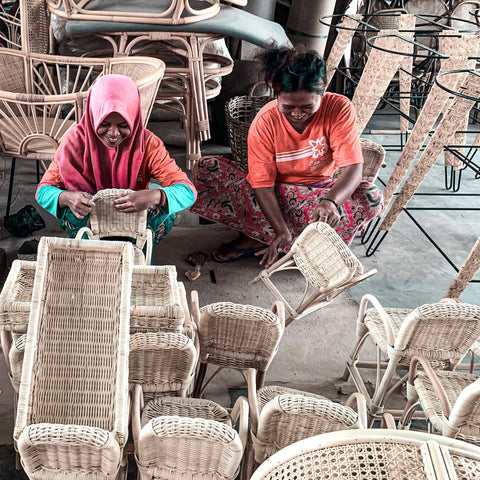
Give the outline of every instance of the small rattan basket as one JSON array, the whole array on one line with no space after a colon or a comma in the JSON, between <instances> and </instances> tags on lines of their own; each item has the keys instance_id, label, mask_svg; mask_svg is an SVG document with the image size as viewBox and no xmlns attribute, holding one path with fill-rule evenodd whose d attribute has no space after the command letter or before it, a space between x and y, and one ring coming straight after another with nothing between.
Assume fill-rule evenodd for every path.
<instances>
[{"instance_id":1,"label":"small rattan basket","mask_svg":"<svg viewBox=\"0 0 480 480\"><path fill-rule=\"evenodd\" d=\"M247 140L249 128L258 111L268 102L273 99L273 94L259 96L253 95L258 86L265 85L261 82L253 85L250 90L248 95L236 96L228 100L225 105L225 114L228 137L233 159L247 169L248 165Z\"/></svg>"}]
</instances>

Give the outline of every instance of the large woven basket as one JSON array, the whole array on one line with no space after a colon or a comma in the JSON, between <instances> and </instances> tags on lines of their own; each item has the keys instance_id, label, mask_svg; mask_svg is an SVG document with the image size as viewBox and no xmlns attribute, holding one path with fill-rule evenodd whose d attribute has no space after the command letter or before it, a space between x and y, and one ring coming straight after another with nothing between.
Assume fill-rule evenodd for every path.
<instances>
[{"instance_id":1,"label":"large woven basket","mask_svg":"<svg viewBox=\"0 0 480 480\"><path fill-rule=\"evenodd\" d=\"M255 96L254 91L263 83L256 83L251 88L248 95L236 96L228 100L225 105L225 114L228 137L233 159L248 169L248 155L247 140L249 127L259 110L268 102L273 99L272 95Z\"/></svg>"}]
</instances>

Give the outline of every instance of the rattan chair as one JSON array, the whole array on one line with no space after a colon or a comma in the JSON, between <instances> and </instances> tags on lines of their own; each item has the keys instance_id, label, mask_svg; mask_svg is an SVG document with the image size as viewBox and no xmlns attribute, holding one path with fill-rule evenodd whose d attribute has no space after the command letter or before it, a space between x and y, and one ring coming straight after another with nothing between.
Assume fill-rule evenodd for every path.
<instances>
[{"instance_id":1,"label":"rattan chair","mask_svg":"<svg viewBox=\"0 0 480 480\"><path fill-rule=\"evenodd\" d=\"M230 413L219 405L209 400L189 398L163 397L152 400L143 407L141 387L136 386L132 410L132 430L135 448L135 455L141 479L178 479L197 478L217 480L234 480L239 473L248 435L248 403L244 397L240 397ZM238 432L232 427L239 421Z\"/></svg>"},{"instance_id":2,"label":"rattan chair","mask_svg":"<svg viewBox=\"0 0 480 480\"><path fill-rule=\"evenodd\" d=\"M390 396L406 379L406 375L395 379L396 370L408 370L412 357L421 354L428 358L436 369L453 370L465 355L471 346L480 337L480 307L462 303L441 303L425 304L414 309L404 308L384 308L373 295L367 294L362 297L357 320L357 337L352 352L348 358L343 380L347 381L350 375L358 391L366 397L370 423L381 416L384 411L389 411L398 419L402 411L387 409L387 403ZM376 349L376 359L360 359L360 353L368 337L372 340ZM367 388L368 380L366 373L362 376L360 369L376 369L376 382L372 396ZM374 307L367 309L369 303Z\"/></svg>"},{"instance_id":3,"label":"rattan chair","mask_svg":"<svg viewBox=\"0 0 480 480\"><path fill-rule=\"evenodd\" d=\"M254 368L257 372L257 388L263 386L266 371L270 365L277 352L284 330L284 305L276 300L270 309L228 302L218 302L199 308L198 295L196 291L192 291L192 310L194 321L198 329L200 355L198 371L193 394L194 397L200 397L210 382L222 368L234 369L243 373L249 368ZM204 383L208 365L213 365L217 368Z\"/></svg>"},{"instance_id":4,"label":"rattan chair","mask_svg":"<svg viewBox=\"0 0 480 480\"><path fill-rule=\"evenodd\" d=\"M47 161L52 159L61 140L65 134L82 116L88 90L93 81L99 76L107 74L121 74L131 77L139 87L143 122L147 123L166 64L162 60L146 57L124 58L87 58L52 56L0 48L0 69L2 73L0 80L0 156L12 157L9 189L7 201L7 216L9 213L15 169L15 163L17 158L39 161Z\"/></svg>"},{"instance_id":5,"label":"rattan chair","mask_svg":"<svg viewBox=\"0 0 480 480\"><path fill-rule=\"evenodd\" d=\"M415 356L411 361L408 378L407 389L407 395L408 401L399 424L404 428L408 428L415 410L420 406L429 424L429 429L448 437L455 438L480 446L480 376L472 374L454 371L435 371L424 356ZM424 369L418 371L418 362Z\"/></svg>"},{"instance_id":6,"label":"rattan chair","mask_svg":"<svg viewBox=\"0 0 480 480\"><path fill-rule=\"evenodd\" d=\"M14 434L14 439L24 470L30 478L115 478L124 461L123 449L128 436L128 356L130 295L133 260L133 248L130 243L88 241L43 237L39 244L37 264Z\"/></svg>"},{"instance_id":7,"label":"rattan chair","mask_svg":"<svg viewBox=\"0 0 480 480\"><path fill-rule=\"evenodd\" d=\"M270 267L261 271L250 283L254 284L261 279L277 299L283 302L290 316L286 320L286 327L294 320L301 318L328 304L343 291L367 279L378 271L373 269L365 273L360 262L346 245L338 234L327 223L317 222L307 226L294 243L290 251ZM287 270L296 270L304 277L305 285L303 295L297 307L292 306L292 302L287 300L291 292L282 294L272 280L273 274Z\"/></svg>"},{"instance_id":8,"label":"rattan chair","mask_svg":"<svg viewBox=\"0 0 480 480\"><path fill-rule=\"evenodd\" d=\"M251 432L254 454L254 460L257 465L261 463L279 450L295 442L318 434L349 429L366 428L367 414L365 398L361 394L353 393L347 400L345 406L318 395L280 386L265 386L257 391L255 387L255 372L252 368L248 370L249 399L249 407L251 422Z\"/></svg>"},{"instance_id":9,"label":"rattan chair","mask_svg":"<svg viewBox=\"0 0 480 480\"><path fill-rule=\"evenodd\" d=\"M131 213L119 212L113 206L113 201L120 195L125 195L134 191L129 189L105 189L96 193L91 199L95 202L95 206L92 210L89 217L89 227L84 227L79 230L76 236L77 239L81 239L85 236L91 239L102 240L111 237L119 237L128 238L134 241L135 251L135 264L151 264L153 249L153 234L150 228L147 227L147 210Z\"/></svg>"}]
</instances>

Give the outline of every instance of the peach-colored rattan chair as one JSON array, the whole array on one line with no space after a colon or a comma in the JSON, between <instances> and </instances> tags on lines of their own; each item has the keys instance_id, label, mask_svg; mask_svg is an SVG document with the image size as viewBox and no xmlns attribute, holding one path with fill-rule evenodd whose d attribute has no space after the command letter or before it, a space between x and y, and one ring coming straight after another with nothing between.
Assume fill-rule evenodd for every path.
<instances>
[{"instance_id":1,"label":"peach-colored rattan chair","mask_svg":"<svg viewBox=\"0 0 480 480\"><path fill-rule=\"evenodd\" d=\"M480 446L480 376L468 373L453 371L435 371L424 356L415 356L411 361L408 378L407 389L407 395L408 401L399 424L405 427L409 425L416 409L420 406L429 424L430 429L443 435L465 441ZM424 369L418 371L418 362Z\"/></svg>"},{"instance_id":2,"label":"peach-colored rattan chair","mask_svg":"<svg viewBox=\"0 0 480 480\"><path fill-rule=\"evenodd\" d=\"M133 261L133 247L130 243L89 241L43 237L39 244L37 264L14 434L14 439L25 471L30 478L52 478L79 477L87 479L115 477L124 462L123 448L128 436L128 357L130 296Z\"/></svg>"},{"instance_id":3,"label":"peach-colored rattan chair","mask_svg":"<svg viewBox=\"0 0 480 480\"><path fill-rule=\"evenodd\" d=\"M85 58L53 56L0 48L0 69L3 73L0 77L0 156L12 157L10 180L7 204L7 216L9 212L15 167L15 162L17 158L41 161L51 160L63 136L82 116L88 90L93 81L99 76L107 74L120 74L131 77L139 87L142 113L144 124L148 120L165 67L163 60L145 57L106 59L108 58Z\"/></svg>"},{"instance_id":4,"label":"peach-colored rattan chair","mask_svg":"<svg viewBox=\"0 0 480 480\"><path fill-rule=\"evenodd\" d=\"M385 429L364 429L326 433L302 440L282 449L264 462L252 476L250 480L312 480L340 478L347 480L355 479L368 480L404 480L408 479L423 480L437 479L450 480L458 477L464 480L474 480L480 477L480 452L478 447L456 440L420 432Z\"/></svg>"},{"instance_id":5,"label":"peach-colored rattan chair","mask_svg":"<svg viewBox=\"0 0 480 480\"><path fill-rule=\"evenodd\" d=\"M135 241L134 245L135 249L135 264L151 264L153 249L153 235L151 230L147 225L147 210L131 213L118 212L113 206L114 200L120 195L125 195L134 191L129 189L105 189L96 193L91 199L95 202L95 206L92 210L89 217L89 227L84 227L79 230L76 236L77 239L82 239L85 235L90 239L94 239L99 240L111 237L128 237Z\"/></svg>"},{"instance_id":6,"label":"peach-colored rattan chair","mask_svg":"<svg viewBox=\"0 0 480 480\"><path fill-rule=\"evenodd\" d=\"M247 441L248 429L248 401L243 397L239 398L230 413L224 408L212 401L202 399L171 397L161 397L148 402L143 409L141 386L136 386L132 410L132 430L135 448L135 455L141 479L182 479L192 478L234 480L241 471L241 465ZM233 428L238 420L238 432Z\"/></svg>"},{"instance_id":7,"label":"peach-colored rattan chair","mask_svg":"<svg viewBox=\"0 0 480 480\"><path fill-rule=\"evenodd\" d=\"M284 303L287 311L290 315L286 321L286 327L294 320L300 318L325 306L346 289L352 287L376 273L376 268L364 273L360 262L346 245L338 234L327 223L317 222L307 226L294 243L290 251L270 267L261 271L250 283L255 283L262 280L275 297ZM299 272L305 280L305 286L303 295L297 307L293 306L291 301L287 300L291 292L281 293L272 280L273 274L286 270L294 270Z\"/></svg>"},{"instance_id":8,"label":"peach-colored rattan chair","mask_svg":"<svg viewBox=\"0 0 480 480\"><path fill-rule=\"evenodd\" d=\"M196 291L192 291L192 309L193 317L198 329L200 355L199 362L199 368L193 394L194 397L200 397L210 382L219 371L224 368L233 369L245 373L246 368L254 368L257 372L257 388L263 386L266 371L277 352L284 330L284 305L278 301L274 302L271 309L228 302L219 302L207 305L199 308L198 296ZM204 382L208 365L213 365L217 367L205 383Z\"/></svg>"},{"instance_id":9,"label":"peach-colored rattan chair","mask_svg":"<svg viewBox=\"0 0 480 480\"><path fill-rule=\"evenodd\" d=\"M357 337L352 352L348 358L343 380L347 381L350 375L358 391L366 397L369 419L369 423L380 417L384 411L389 411L398 419L402 411L387 409L387 404L390 394L406 380L406 374L401 378L395 378L396 370L408 370L412 357L416 355L425 355L436 369L453 370L465 355L471 346L480 337L480 307L462 303L441 303L425 304L414 309L404 308L384 308L373 295L367 294L361 300L357 321ZM360 353L368 337L372 340L376 349L376 359L360 358ZM376 383L372 396L367 388L367 376L361 374L361 369L374 369L376 373ZM369 303L374 307L367 309Z\"/></svg>"},{"instance_id":10,"label":"peach-colored rattan chair","mask_svg":"<svg viewBox=\"0 0 480 480\"><path fill-rule=\"evenodd\" d=\"M358 393L353 393L347 400L345 405L333 402L325 397L314 394L280 386L264 386L257 391L255 387L255 370L249 368L248 375L248 387L249 407L251 422L251 435L253 444L254 460L257 465L261 463L279 450L299 440L323 433L358 428L366 428L367 414L365 397Z\"/></svg>"}]
</instances>

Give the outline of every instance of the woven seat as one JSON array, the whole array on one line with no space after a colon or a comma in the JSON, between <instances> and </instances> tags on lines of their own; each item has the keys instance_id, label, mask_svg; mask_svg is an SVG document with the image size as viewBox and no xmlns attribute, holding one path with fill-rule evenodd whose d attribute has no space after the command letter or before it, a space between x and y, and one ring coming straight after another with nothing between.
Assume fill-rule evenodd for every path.
<instances>
[{"instance_id":1,"label":"woven seat","mask_svg":"<svg viewBox=\"0 0 480 480\"><path fill-rule=\"evenodd\" d=\"M281 450L265 461L252 476L250 480L293 480L297 479L310 480L326 479L365 480L405 480L452 479L473 480L480 477L480 453L477 447L464 442L420 432L379 429L365 429L327 433L304 439Z\"/></svg>"},{"instance_id":2,"label":"woven seat","mask_svg":"<svg viewBox=\"0 0 480 480\"><path fill-rule=\"evenodd\" d=\"M219 405L209 400L172 397L157 398L146 404L142 412L142 402L141 387L137 386L133 403L132 426L136 457L140 478L145 479L182 479L193 478L234 480L239 473L247 439L248 423L248 404L245 398L239 397L231 413ZM239 420L239 429L238 433L233 427Z\"/></svg>"},{"instance_id":3,"label":"woven seat","mask_svg":"<svg viewBox=\"0 0 480 480\"><path fill-rule=\"evenodd\" d=\"M462 303L443 303L425 304L414 309L384 308L373 295L367 294L362 297L357 320L357 336L352 352L348 358L343 380L347 381L350 375L358 391L366 397L370 423L381 416L384 411L388 411L398 418L401 412L387 407L389 397L406 379L406 375L393 381L397 370L407 370L414 355L423 355L431 362L435 369L450 370L454 369L480 335L480 307ZM368 337L376 347L377 359L360 358L360 353ZM376 380L372 396L367 388L368 380L366 373L360 374L362 369L376 369ZM369 302L374 307L367 309Z\"/></svg>"},{"instance_id":4,"label":"woven seat","mask_svg":"<svg viewBox=\"0 0 480 480\"><path fill-rule=\"evenodd\" d=\"M255 463L259 464L281 449L295 442L318 434L355 428L366 428L367 414L365 398L361 394L355 393L350 396L345 406L318 395L283 387L264 387L256 392L255 385L255 370L249 370L249 408L251 420L251 432ZM358 412L353 409L356 405Z\"/></svg>"},{"instance_id":5,"label":"woven seat","mask_svg":"<svg viewBox=\"0 0 480 480\"><path fill-rule=\"evenodd\" d=\"M424 357L418 356L411 360L407 386L407 394L408 402L405 408L400 424L404 427L408 426L417 407L421 407L425 417L434 431L446 436L459 439L480 446L480 376L456 371L435 371ZM423 368L423 371L417 370L419 362Z\"/></svg>"},{"instance_id":6,"label":"woven seat","mask_svg":"<svg viewBox=\"0 0 480 480\"><path fill-rule=\"evenodd\" d=\"M323 307L328 304L343 291L365 280L377 272L376 268L364 273L362 265L336 232L327 223L317 222L307 226L294 243L289 252L270 267L261 271L250 283L255 283L262 280L275 297L284 303L287 310L290 315L285 322L287 327L293 320L298 319ZM286 270L297 270L305 279L305 288L300 302L296 308L286 298L291 292L282 295L271 279L274 274Z\"/></svg>"},{"instance_id":7,"label":"woven seat","mask_svg":"<svg viewBox=\"0 0 480 480\"><path fill-rule=\"evenodd\" d=\"M192 291L192 307L194 320L198 328L199 346L200 351L199 366L193 396L200 397L213 377L223 368L233 369L242 372L253 367L257 372L257 387L260 388L263 384L266 371L277 352L279 344L284 332L284 310L282 302L275 302L270 309L227 302L218 302L199 308L197 291ZM208 365L213 365L217 367L216 371L204 382Z\"/></svg>"},{"instance_id":8,"label":"woven seat","mask_svg":"<svg viewBox=\"0 0 480 480\"><path fill-rule=\"evenodd\" d=\"M133 248L129 243L89 241L42 237L39 245L37 265L25 351L14 435L14 439L25 471L30 478L80 477L86 479L115 477L124 462L123 450L128 434L128 337Z\"/></svg>"},{"instance_id":9,"label":"woven seat","mask_svg":"<svg viewBox=\"0 0 480 480\"><path fill-rule=\"evenodd\" d=\"M15 159L19 158L40 161L51 160L61 140L67 131L81 119L88 89L97 77L107 74L120 74L128 76L134 80L139 88L143 121L147 123L165 67L164 61L145 57L125 58L87 58L54 56L0 48L0 67L3 73L0 79L0 156L12 157L10 181L7 203L7 216L9 211L15 167Z\"/></svg>"},{"instance_id":10,"label":"woven seat","mask_svg":"<svg viewBox=\"0 0 480 480\"><path fill-rule=\"evenodd\" d=\"M129 189L105 189L96 193L91 199L95 202L95 206L92 210L89 217L89 227L84 227L79 230L76 236L77 239L82 239L85 235L90 239L102 240L111 237L127 237L134 241L135 251L135 264L151 264L153 248L153 235L151 230L147 226L147 210L143 210L139 212L128 213L117 211L113 206L113 201L120 195L125 195L134 191ZM145 255L143 252L145 248Z\"/></svg>"}]
</instances>

